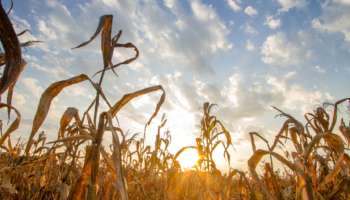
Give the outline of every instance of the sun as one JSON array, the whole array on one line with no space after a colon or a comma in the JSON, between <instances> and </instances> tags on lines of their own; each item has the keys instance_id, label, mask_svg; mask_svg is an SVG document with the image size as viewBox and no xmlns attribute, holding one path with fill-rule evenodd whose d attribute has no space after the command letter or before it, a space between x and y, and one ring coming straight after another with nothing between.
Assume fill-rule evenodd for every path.
<instances>
[{"instance_id":1,"label":"sun","mask_svg":"<svg viewBox=\"0 0 350 200\"><path fill-rule=\"evenodd\" d=\"M179 162L182 168L190 168L197 164L198 157L198 153L196 149L186 149L177 159Z\"/></svg>"}]
</instances>

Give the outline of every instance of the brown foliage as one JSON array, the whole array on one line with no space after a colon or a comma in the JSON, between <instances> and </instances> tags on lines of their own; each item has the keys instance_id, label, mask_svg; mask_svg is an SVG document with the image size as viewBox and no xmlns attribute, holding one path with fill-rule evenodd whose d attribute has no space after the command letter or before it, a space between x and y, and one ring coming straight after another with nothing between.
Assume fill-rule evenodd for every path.
<instances>
[{"instance_id":1,"label":"brown foliage","mask_svg":"<svg viewBox=\"0 0 350 200\"><path fill-rule=\"evenodd\" d=\"M165 131L162 138L161 131L167 121L164 113L156 135L154 149L150 146L145 146L146 129L157 115L165 99L165 91L161 85L153 86L126 95L112 106L104 94L101 87L105 72L110 69L116 74L114 69L121 65L131 63L139 57L139 50L131 43L119 44L118 41L122 34L121 30L113 39L111 34L113 16L109 15L102 16L96 31L90 40L76 47L80 48L90 43L102 31L101 48L103 56L103 69L94 75L101 74L99 83L95 83L85 74L51 84L42 94L34 120L29 139L26 143L19 138L15 146L11 144L10 135L20 126L21 116L18 110L11 106L11 102L14 86L26 63L21 56L21 47L29 46L41 41L29 41L20 45L18 37L30 31L26 30L16 35L6 13L1 6L0 13L0 37L5 53L0 53L0 66L5 65L4 73L0 80L0 94L8 91L7 104L0 103L0 109L7 107L9 115L11 110L15 111L17 118L0 138L0 147L7 152L0 152L0 172L1 176L0 195L1 199L142 199L345 199L349 199L349 183L350 157L345 152L345 143L349 148L350 130L342 119L339 129L347 142L333 132L337 119L338 105L350 99L348 98L338 101L333 105L328 102L317 108L314 112L305 114L307 122L305 126L289 115L274 107L281 115L287 118L271 147L263 136L255 132L250 133L253 154L248 163L250 173L230 168L229 174L222 174L216 167L212 152L221 144L224 148L224 157L230 164L231 156L227 150L232 144L231 135L217 118L211 115L212 110L217 104L203 103L203 116L198 127L201 134L196 140L196 146L183 147L174 155L167 150L172 140L170 130ZM66 87L89 80L97 94L81 120L77 108L68 107L61 119L57 140L46 143L46 137L43 131L35 140L36 134L49 112L52 100ZM159 90L163 92L153 114L145 126L143 137L137 140L138 133L130 136L130 132L124 133L112 120L125 105L135 98ZM191 171L182 170L177 158L191 148L197 150L199 159ZM114 48L133 48L136 52L136 56L113 66L112 60ZM113 137L110 154L101 144L105 131L110 131ZM274 171L273 157L287 167L283 175L279 175L279 170ZM256 149L254 137L259 137L267 144L268 150ZM270 162L264 162L262 175L257 173L256 168L266 154L270 157ZM284 150L280 145L284 146L282 139L293 142L296 151ZM110 110L103 112L98 112L100 96L107 104ZM334 107L332 120L325 108L330 105ZM90 117L89 112L94 104L94 119ZM88 141L92 143L85 145L84 151L78 148ZM278 154L276 146L284 152L285 156ZM132 145L137 149L131 153ZM224 136L226 143L222 140L220 136ZM310 126L314 134L309 132ZM4 143L8 138L7 147ZM87 122L83 123L86 115ZM55 152L59 149L64 152Z\"/></svg>"}]
</instances>

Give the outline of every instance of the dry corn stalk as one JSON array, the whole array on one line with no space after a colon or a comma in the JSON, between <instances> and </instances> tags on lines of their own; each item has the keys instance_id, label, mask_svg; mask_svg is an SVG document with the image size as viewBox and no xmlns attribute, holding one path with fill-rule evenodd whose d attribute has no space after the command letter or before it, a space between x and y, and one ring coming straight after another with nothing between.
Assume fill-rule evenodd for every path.
<instances>
[{"instance_id":1,"label":"dry corn stalk","mask_svg":"<svg viewBox=\"0 0 350 200\"><path fill-rule=\"evenodd\" d=\"M255 169L264 155L269 155L274 157L296 174L297 178L296 198L305 199L328 199L333 198L336 194L341 195L337 198L343 198L347 195L343 191L347 186L349 178L349 162L346 161L347 157L344 151L344 142L340 136L332 133L334 127L337 119L338 105L343 102L350 99L349 97L336 102L333 106L334 108L332 122L324 107L318 107L313 113L307 113L305 116L315 135L312 136L309 131L309 126L304 126L291 116L278 109L273 107L281 113L280 116L284 116L288 118L285 122L276 138L271 148L267 141L257 133L250 133L252 145L254 153L252 157L248 160L248 165L253 176L269 199L279 199L283 193L280 187L274 187L271 194L270 189L265 185L259 177ZM293 163L274 151L277 143L282 143L280 138L288 139L292 141L295 147L296 152L292 152L293 158ZM256 135L264 140L268 146L268 151L260 149L256 150L253 135ZM318 153L322 149L328 158L332 158L332 169L329 169L323 157ZM319 165L323 167L327 166L327 173L321 180L318 176L317 167ZM347 141L349 140L346 133L349 128L342 123L340 127ZM275 175L268 165L267 169L273 178ZM288 129L289 125L293 125L289 130L290 137L288 137ZM268 174L266 171L266 182L269 180ZM307 116L312 116L311 120ZM336 179L341 181L334 181Z\"/></svg>"},{"instance_id":2,"label":"dry corn stalk","mask_svg":"<svg viewBox=\"0 0 350 200\"><path fill-rule=\"evenodd\" d=\"M227 150L232 143L230 134L216 117L209 114L216 104L203 103L204 114L200 123L201 137L196 139L196 146L183 147L174 155L169 152L168 148L171 142L170 130L165 131L162 138L161 131L167 121L164 114L156 135L154 148L145 145L147 127L158 113L165 99L165 92L160 85L147 88L123 96L121 100L111 105L102 91L102 83L105 72L111 69L116 74L114 68L134 61L139 55L137 48L131 43L119 44L117 40L121 37L122 31L112 38L112 15L101 16L97 30L90 40L75 48L79 48L88 44L102 31L101 44L104 67L94 75L101 73L99 84L92 82L90 78L84 74L65 80L54 83L45 90L40 100L29 139L26 143L19 139L14 146L10 139L10 134L16 130L20 123L21 115L11 104L13 87L25 65L25 61L21 57L21 47L29 46L40 41L29 41L20 45L17 38L29 31L25 30L16 36L5 11L1 7L0 36L5 52L0 54L0 65L6 65L0 86L2 93L8 91L7 104L0 103L0 108L8 108L8 115L13 109L18 117L3 134L1 129L0 147L7 152L0 152L0 171L1 177L0 198L29 199L199 199L264 199L263 193L270 199L349 199L349 184L350 157L345 152L344 144L350 145L350 130L342 119L339 129L346 140L346 143L338 136L332 133L337 119L338 104L350 99L344 99L335 103L332 120L326 110L329 102L318 107L314 112L304 115L308 122L305 127L291 116L279 110L282 116L288 117L272 145L256 132L250 133L254 155L249 160L250 173L230 169L229 174L221 174L213 159L213 151L221 144L224 148L224 157L230 162L231 157ZM49 112L51 102L64 88L89 80L97 95L81 119L76 108L67 108L60 121L57 140L47 143L44 131L35 139L36 134ZM143 138L137 139L138 134L131 135L115 125L112 120L125 105L134 98L158 90L163 91L154 113L145 125ZM199 158L196 170L182 171L177 157L190 148L197 149ZM115 65L111 62L114 48L133 48L136 52L136 56ZM276 147L284 146L282 140L291 140L295 147L295 152L284 151L286 158L275 152ZM105 131L112 131L113 141L110 147L112 154L108 153L101 144ZM287 176L280 176L274 169L272 157L282 162L284 167L289 168ZM258 174L255 169L264 155L270 155L270 163L264 164L264 177ZM267 143L268 150L256 149L254 138L256 135ZM98 109L100 97L108 104L109 110L99 114ZM92 143L80 152L79 147L88 141ZM90 117L89 111L95 104L94 117ZM218 139L221 134L226 138L226 142ZM65 152L55 153L60 147ZM310 126L313 131L313 135L309 132ZM133 144L136 150L132 152Z\"/></svg>"}]
</instances>

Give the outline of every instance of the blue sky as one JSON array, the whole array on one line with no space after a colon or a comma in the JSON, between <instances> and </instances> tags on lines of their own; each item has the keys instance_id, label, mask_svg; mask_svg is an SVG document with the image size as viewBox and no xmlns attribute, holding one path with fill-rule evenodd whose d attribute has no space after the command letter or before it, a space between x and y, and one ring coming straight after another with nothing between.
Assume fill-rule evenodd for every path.
<instances>
[{"instance_id":1,"label":"blue sky","mask_svg":"<svg viewBox=\"0 0 350 200\"><path fill-rule=\"evenodd\" d=\"M205 102L215 103L219 105L213 112L232 134L237 153L231 148L231 167L246 169L246 161L252 154L248 131L257 131L272 141L285 120L273 117L279 113L270 108L274 105L305 123L303 114L311 112L317 102L327 100L335 101L350 96L348 91L350 70L349 56L350 50L350 0L322 1L292 0L264 0L252 1L230 0L142 0L138 1L92 0L85 1L51 0L22 0L14 2L13 10L9 16L13 23L18 24L15 28L17 32L28 29L34 34L21 36L19 41L40 40L46 42L29 48L23 57L28 63L17 83L13 105L22 113L22 122L19 130L13 134L12 138L29 136L34 116L41 94L51 83L85 73L90 77L103 67L99 36L95 41L83 48L72 50L70 49L88 40L96 30L100 16L107 14L114 15L112 36L123 30L120 43L132 42L140 50L140 57L130 65L124 65L117 68L118 77L108 72L101 87L111 103L117 102L123 95L147 87L160 84L164 87L166 94L166 101L147 132L147 143L153 146L157 129L162 113L166 113L168 121L166 126L172 133L173 140L169 150L174 153L184 146L195 145L195 139L199 134L195 127L200 121L201 112L198 108ZM82 116L96 94L88 83L82 83L66 89L54 100L47 118L40 130L44 130L49 141L56 140L60 118L67 107L76 107ZM134 132L143 132L143 127L150 117L161 94L155 93L135 99L118 113L122 129ZM129 49L115 49L113 64L134 57L134 51ZM215 155L219 168L225 171L228 167L223 158L221 149L217 149ZM107 133L104 139L104 145L111 144L111 136ZM9 9L11 1L2 1L3 7ZM102 103L99 111L106 111L108 106ZM5 119L7 111L3 110L1 114ZM261 142L257 147L265 148ZM100 76L92 78L97 82ZM339 116L347 118L344 112ZM186 161L185 155L179 158Z\"/></svg>"}]
</instances>

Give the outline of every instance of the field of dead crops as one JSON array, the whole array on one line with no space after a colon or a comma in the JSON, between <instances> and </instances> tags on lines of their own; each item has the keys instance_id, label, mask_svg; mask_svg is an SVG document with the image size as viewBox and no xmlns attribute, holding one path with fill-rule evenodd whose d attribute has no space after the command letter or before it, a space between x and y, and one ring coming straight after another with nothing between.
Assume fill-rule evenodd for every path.
<instances>
[{"instance_id":1,"label":"field of dead crops","mask_svg":"<svg viewBox=\"0 0 350 200\"><path fill-rule=\"evenodd\" d=\"M314 112L304 114L307 124L302 124L290 115L274 107L276 114L286 119L271 146L258 132L249 132L253 153L247 163L250 170L246 172L230 168L230 172L224 174L218 170L213 158L213 152L219 145L224 148L223 155L229 164L232 158L228 151L229 146L233 147L231 135L211 111L217 104L204 103L202 107L203 114L198 126L201 134L196 140L196 146L187 146L182 148L175 154L170 153L168 148L171 144L171 132L163 129L167 121L164 113L153 146L145 146L146 130L156 116L166 98L166 92L160 84L124 95L118 102L109 102L101 87L105 73L115 73L115 68L132 62L138 58L139 50L131 43L121 44L117 42L122 35L122 30L116 36L112 35L113 15L106 15L101 17L96 31L89 40L74 48L82 48L90 43L101 33L101 46L103 58L103 69L95 73L101 78L96 84L87 75L83 74L51 84L41 95L28 140L11 141L11 134L17 130L21 123L21 112L11 105L15 85L27 63L22 57L22 49L42 41L29 41L21 44L17 38L29 33L28 29L16 35L7 12L0 6L0 36L2 47L0 58L0 65L3 69L0 81L1 95L7 93L7 98L1 101L0 108L7 109L9 118L12 111L18 117L10 123L7 130L1 130L0 147L0 199L86 199L90 200L101 199L273 199L287 200L292 199L314 200L335 199L350 199L350 157L346 152L350 144L350 130L343 119L338 119L339 105L349 103L350 98L342 99L333 103L326 101L315 108ZM48 142L44 133L37 133L50 109L51 103L58 94L67 87L83 82L89 81L96 92L96 97L86 109L83 116L79 116L77 108L70 107L66 109L60 121L57 140ZM119 123L116 116L120 109L136 97L150 93L156 91L163 91L153 114L146 125L142 134L131 134L119 128ZM186 154L187 149L197 149L199 158L196 165L190 170L183 170L177 158L182 154ZM112 64L112 54L118 48L131 48L135 50L135 56L118 64ZM106 131L113 133L113 143L106 147L100 145ZM255 143L256 139L266 142L266 149L257 149ZM103 101L110 107L108 111L99 111L99 104ZM285 149L286 140L294 144L294 149ZM274 162L281 162L284 169L280 170L274 167ZM335 128L339 128L342 137L334 133ZM263 162L262 158L267 155L268 161ZM9 119L1 119L1 128L4 122ZM337 122L341 124L335 127Z\"/></svg>"}]
</instances>

